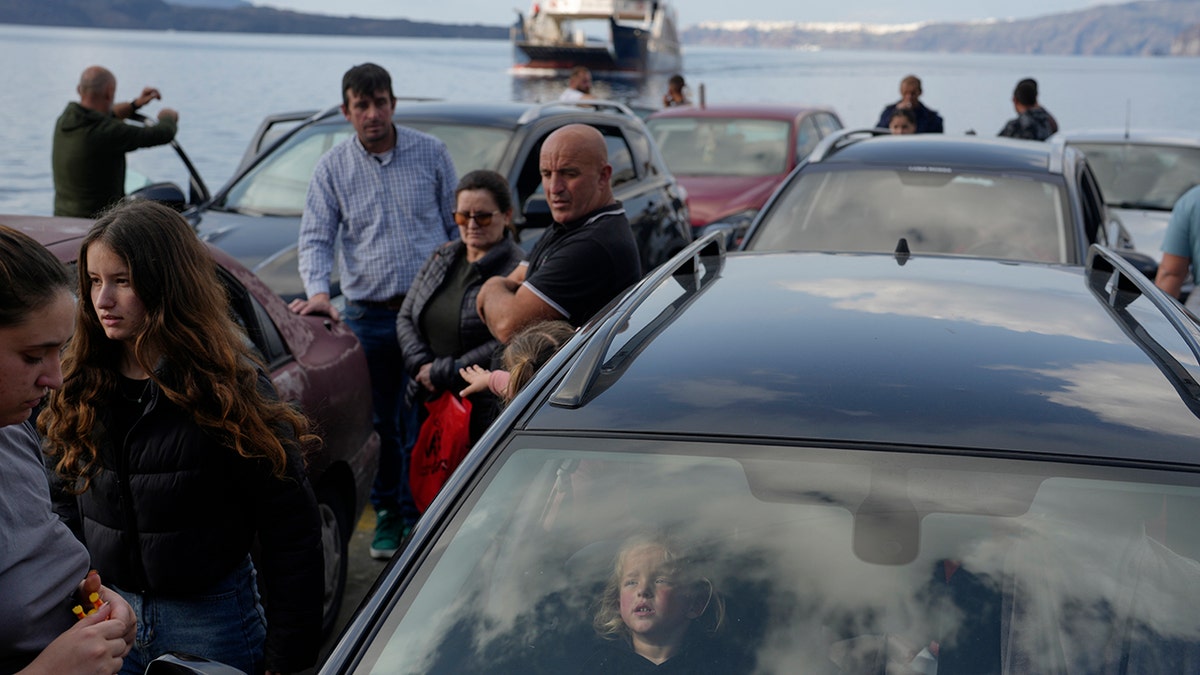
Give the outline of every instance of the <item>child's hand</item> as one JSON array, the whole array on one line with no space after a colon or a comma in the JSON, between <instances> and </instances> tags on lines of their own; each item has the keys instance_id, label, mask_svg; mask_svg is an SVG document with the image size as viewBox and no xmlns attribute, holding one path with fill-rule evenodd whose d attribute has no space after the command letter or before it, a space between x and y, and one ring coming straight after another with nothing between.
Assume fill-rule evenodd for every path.
<instances>
[{"instance_id":1,"label":"child's hand","mask_svg":"<svg viewBox=\"0 0 1200 675\"><path fill-rule=\"evenodd\" d=\"M465 367L460 369L459 374L469 385L459 393L460 397L464 398L472 394L489 390L488 389L491 371L487 370L476 364L471 366Z\"/></svg>"}]
</instances>

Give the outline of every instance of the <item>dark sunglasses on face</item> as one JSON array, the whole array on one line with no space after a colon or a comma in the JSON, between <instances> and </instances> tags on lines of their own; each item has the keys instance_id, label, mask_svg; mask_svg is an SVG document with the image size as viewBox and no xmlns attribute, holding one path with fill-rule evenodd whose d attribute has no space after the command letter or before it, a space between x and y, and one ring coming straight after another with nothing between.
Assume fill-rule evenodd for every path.
<instances>
[{"instance_id":1,"label":"dark sunglasses on face","mask_svg":"<svg viewBox=\"0 0 1200 675\"><path fill-rule=\"evenodd\" d=\"M499 211L491 212L479 212L473 213L456 211L453 214L456 224L460 226L467 226L472 218L480 227L486 227L490 225L494 216L502 212Z\"/></svg>"}]
</instances>

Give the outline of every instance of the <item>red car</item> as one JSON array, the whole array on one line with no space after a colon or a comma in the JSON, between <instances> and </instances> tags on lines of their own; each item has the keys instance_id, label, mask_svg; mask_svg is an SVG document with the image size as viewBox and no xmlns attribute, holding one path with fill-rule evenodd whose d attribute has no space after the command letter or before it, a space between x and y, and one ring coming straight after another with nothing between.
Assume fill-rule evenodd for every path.
<instances>
[{"instance_id":1,"label":"red car","mask_svg":"<svg viewBox=\"0 0 1200 675\"><path fill-rule=\"evenodd\" d=\"M832 109L788 104L728 104L669 108L650 115L646 122L672 173L687 191L691 225L696 239L709 227L732 230L731 240L739 240L773 191L816 145L820 139L842 128L842 121Z\"/></svg>"},{"instance_id":2,"label":"red car","mask_svg":"<svg viewBox=\"0 0 1200 675\"><path fill-rule=\"evenodd\" d=\"M325 558L326 589L323 608L325 631L331 630L342 601L348 565L348 544L355 523L365 506L378 463L379 439L373 428L368 373L364 351L354 335L343 323L317 316L301 316L291 312L280 297L227 253L209 244L237 318L262 355L281 398L295 403L307 414L324 444L308 458L309 476L319 502ZM92 220L70 218L0 215L0 223L29 234L56 254L64 263L73 264Z\"/></svg>"}]
</instances>

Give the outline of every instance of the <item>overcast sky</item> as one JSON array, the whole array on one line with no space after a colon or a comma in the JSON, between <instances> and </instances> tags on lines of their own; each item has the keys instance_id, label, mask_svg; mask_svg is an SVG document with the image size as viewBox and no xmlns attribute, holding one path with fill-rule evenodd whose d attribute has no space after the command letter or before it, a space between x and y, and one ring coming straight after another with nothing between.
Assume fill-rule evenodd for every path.
<instances>
[{"instance_id":1,"label":"overcast sky","mask_svg":"<svg viewBox=\"0 0 1200 675\"><path fill-rule=\"evenodd\" d=\"M1093 0L860 0L850 3L817 3L792 0L755 0L743 4L726 0L673 0L681 25L686 26L705 21L758 20L837 22L906 23L925 21L965 21L995 18L1024 18L1071 11L1105 3ZM509 24L514 20L516 9L527 12L532 2L503 0L340 0L332 10L328 0L250 0L254 4L312 13L406 19L450 23Z\"/></svg>"}]
</instances>

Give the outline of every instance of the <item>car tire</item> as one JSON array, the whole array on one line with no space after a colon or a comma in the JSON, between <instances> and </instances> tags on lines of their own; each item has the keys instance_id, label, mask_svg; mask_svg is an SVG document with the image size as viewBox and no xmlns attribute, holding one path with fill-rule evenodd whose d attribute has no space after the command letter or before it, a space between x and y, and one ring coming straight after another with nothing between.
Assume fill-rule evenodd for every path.
<instances>
[{"instance_id":1,"label":"car tire","mask_svg":"<svg viewBox=\"0 0 1200 675\"><path fill-rule=\"evenodd\" d=\"M336 490L324 489L318 491L318 509L321 525L321 538L324 562L324 592L322 606L322 637L328 637L336 624L345 593L349 563L349 541L351 534L351 520L344 500Z\"/></svg>"}]
</instances>

